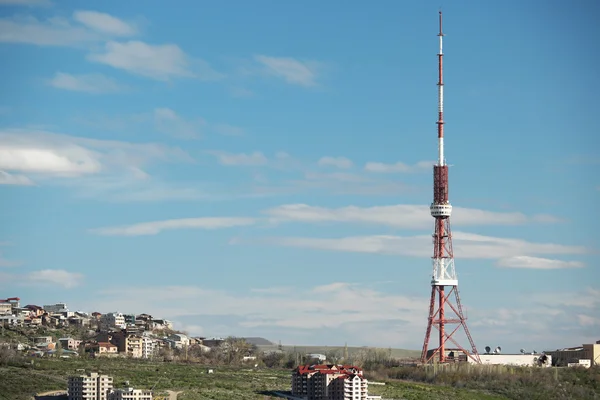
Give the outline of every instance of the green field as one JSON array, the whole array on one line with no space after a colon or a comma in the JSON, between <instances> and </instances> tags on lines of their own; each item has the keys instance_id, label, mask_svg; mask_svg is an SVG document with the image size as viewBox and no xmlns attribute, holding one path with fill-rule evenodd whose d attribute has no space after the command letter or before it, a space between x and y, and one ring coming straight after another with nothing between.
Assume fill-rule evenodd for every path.
<instances>
[{"instance_id":1,"label":"green field","mask_svg":"<svg viewBox=\"0 0 600 400\"><path fill-rule=\"evenodd\" d=\"M401 359L412 358L418 358L421 354L421 350L412 350L388 348L360 347L347 347L349 357L357 356L362 352L369 350L379 350L391 356L391 358ZM293 352L295 351L304 354L321 354L329 356L330 354L334 354L340 357L344 355L344 346L301 346L283 345L282 347L285 352ZM278 345L272 344L274 345L262 345L256 346L262 351L274 351L278 349Z\"/></svg>"},{"instance_id":2,"label":"green field","mask_svg":"<svg viewBox=\"0 0 600 400\"><path fill-rule=\"evenodd\" d=\"M80 369L105 373L114 377L116 387L123 386L125 381L138 388L154 388L156 395L165 394L166 390L183 391L178 400L223 399L275 399L268 392L275 390L285 391L290 389L290 371L279 369L259 369L224 367L214 367L214 374L207 374L207 367L195 364L153 362L125 359L36 359L31 363L0 367L0 400L30 400L34 394L46 391L66 389L66 378ZM497 375L493 384L488 385L479 372L475 372L472 379L476 386L468 387L465 382L448 381L445 385L434 385L380 377L376 381L387 381L385 386L369 385L369 393L382 395L385 399L428 400L454 399L463 400L526 399L600 399L599 388L600 376L595 376L593 371L582 371L567 377L571 385L577 385L574 379L580 380L581 390L571 390L579 386L572 386L566 391L560 387L567 388L568 381L554 382L556 390L548 392L540 387L527 389L531 381L520 384L520 379L508 379L509 375ZM455 372L443 376L432 370L427 375L432 378L434 372L445 379L451 379Z\"/></svg>"},{"instance_id":3,"label":"green field","mask_svg":"<svg viewBox=\"0 0 600 400\"><path fill-rule=\"evenodd\" d=\"M276 399L266 393L275 390L290 390L290 370L254 369L216 367L213 374L206 373L207 367L191 364L153 363L122 359L66 360L40 359L26 367L0 367L0 399L21 400L30 400L32 395L45 391L66 389L66 378L80 369L99 371L112 375L116 385L122 385L124 381L129 381L132 386L139 388L152 388L155 384L155 393L159 395L170 389L184 392L177 398L181 400L220 399L224 400L239 399ZM450 399L467 400L506 399L502 397L487 396L480 392L404 382L395 382L384 386L372 386L369 392L373 394L381 394L390 399Z\"/></svg>"}]
</instances>

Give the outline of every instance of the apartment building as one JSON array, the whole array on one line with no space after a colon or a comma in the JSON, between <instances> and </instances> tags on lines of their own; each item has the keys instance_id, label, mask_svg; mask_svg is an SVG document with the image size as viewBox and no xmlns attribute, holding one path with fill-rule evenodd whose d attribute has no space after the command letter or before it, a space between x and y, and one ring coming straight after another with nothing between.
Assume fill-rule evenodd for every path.
<instances>
[{"instance_id":1,"label":"apartment building","mask_svg":"<svg viewBox=\"0 0 600 400\"><path fill-rule=\"evenodd\" d=\"M168 335L168 340L172 347L175 348L182 349L190 345L190 340L186 335L182 334L173 334L169 336Z\"/></svg>"},{"instance_id":2,"label":"apartment building","mask_svg":"<svg viewBox=\"0 0 600 400\"><path fill-rule=\"evenodd\" d=\"M137 335L125 336L126 350L126 354L134 358L142 358L143 352L143 338Z\"/></svg>"},{"instance_id":3,"label":"apartment building","mask_svg":"<svg viewBox=\"0 0 600 400\"><path fill-rule=\"evenodd\" d=\"M109 392L107 400L152 400L152 391L148 390L137 389L129 388L123 389L113 389Z\"/></svg>"},{"instance_id":4,"label":"apartment building","mask_svg":"<svg viewBox=\"0 0 600 400\"><path fill-rule=\"evenodd\" d=\"M141 357L146 359L151 358L154 356L156 349L156 342L155 340L151 338L146 336L142 336L142 347L141 351L142 353Z\"/></svg>"},{"instance_id":5,"label":"apartment building","mask_svg":"<svg viewBox=\"0 0 600 400\"><path fill-rule=\"evenodd\" d=\"M85 375L68 377L68 400L108 400L108 393L113 387L113 378L107 375L102 375L91 372Z\"/></svg>"},{"instance_id":6,"label":"apartment building","mask_svg":"<svg viewBox=\"0 0 600 400\"><path fill-rule=\"evenodd\" d=\"M372 400L381 399L381 396L368 396L368 380L364 378L362 369L355 366L345 365L305 365L297 367L292 373L292 395L304 398L310 400Z\"/></svg>"},{"instance_id":7,"label":"apartment building","mask_svg":"<svg viewBox=\"0 0 600 400\"><path fill-rule=\"evenodd\" d=\"M8 302L2 302L4 301L0 302L0 315L8 315L12 314L12 304Z\"/></svg>"},{"instance_id":8,"label":"apartment building","mask_svg":"<svg viewBox=\"0 0 600 400\"><path fill-rule=\"evenodd\" d=\"M70 312L69 311L66 303L57 303L53 305L44 305L43 308L48 314L58 314Z\"/></svg>"},{"instance_id":9,"label":"apartment building","mask_svg":"<svg viewBox=\"0 0 600 400\"><path fill-rule=\"evenodd\" d=\"M58 341L61 345L63 349L74 350L78 350L79 347L82 342L82 340L70 338L59 338Z\"/></svg>"},{"instance_id":10,"label":"apartment building","mask_svg":"<svg viewBox=\"0 0 600 400\"><path fill-rule=\"evenodd\" d=\"M126 324L125 319L122 313L116 312L113 312L101 315L99 321L101 329L118 328L125 328Z\"/></svg>"}]
</instances>

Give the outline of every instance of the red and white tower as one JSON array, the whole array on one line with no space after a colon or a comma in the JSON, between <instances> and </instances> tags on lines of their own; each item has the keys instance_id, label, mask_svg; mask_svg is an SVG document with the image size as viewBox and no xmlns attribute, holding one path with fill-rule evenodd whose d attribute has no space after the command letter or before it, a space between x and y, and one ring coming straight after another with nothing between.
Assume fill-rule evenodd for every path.
<instances>
[{"instance_id":1,"label":"red and white tower","mask_svg":"<svg viewBox=\"0 0 600 400\"><path fill-rule=\"evenodd\" d=\"M435 219L435 228L433 236L434 249L432 258L433 264L432 287L427 328L422 352L421 361L425 364L437 357L438 362L456 361L459 355L453 357L446 353L446 342L450 341L455 345L457 350L465 354L476 362L480 362L479 356L466 324L466 319L463 313L458 290L458 281L454 264L450 224L450 218L452 210L448 194L448 169L444 156L443 79L442 16L441 10L439 16L439 49L438 60L439 66L438 79L438 119L437 123L438 141L438 163L433 167L434 183L433 201L430 207L431 214ZM465 350L453 337L460 327L463 328L472 348L471 352ZM439 344L437 348L428 350L432 327L437 328L439 335Z\"/></svg>"}]
</instances>

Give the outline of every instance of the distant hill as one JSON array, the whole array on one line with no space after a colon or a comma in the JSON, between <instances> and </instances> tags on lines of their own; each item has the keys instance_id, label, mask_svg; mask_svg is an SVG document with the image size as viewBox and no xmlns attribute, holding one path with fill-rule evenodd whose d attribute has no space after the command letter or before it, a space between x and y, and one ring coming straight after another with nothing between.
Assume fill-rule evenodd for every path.
<instances>
[{"instance_id":1,"label":"distant hill","mask_svg":"<svg viewBox=\"0 0 600 400\"><path fill-rule=\"evenodd\" d=\"M248 337L244 338L247 343L253 344L257 346L272 346L276 345L272 342L264 338L260 337Z\"/></svg>"}]
</instances>

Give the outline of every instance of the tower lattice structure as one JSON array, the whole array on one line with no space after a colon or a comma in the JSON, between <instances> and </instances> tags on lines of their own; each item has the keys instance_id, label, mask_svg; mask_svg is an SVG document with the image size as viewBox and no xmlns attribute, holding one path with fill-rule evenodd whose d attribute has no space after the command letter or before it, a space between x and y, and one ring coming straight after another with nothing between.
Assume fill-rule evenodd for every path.
<instances>
[{"instance_id":1,"label":"tower lattice structure","mask_svg":"<svg viewBox=\"0 0 600 400\"><path fill-rule=\"evenodd\" d=\"M449 340L459 350L476 362L480 362L479 356L467 326L459 296L457 275L455 270L450 223L452 207L449 201L448 186L448 167L445 161L444 154L443 84L443 48L442 15L441 10L439 14L438 92L438 119L437 123L438 139L438 162L433 168L434 186L433 201L430 207L430 213L435 219L435 225L433 237L434 248L432 260L433 270L431 285L431 295L427 328L422 351L421 361L425 363L430 362L437 357L437 361L442 363L459 359L446 354L446 344ZM462 327L469 341L473 351L466 351L452 336ZM438 329L439 345L428 354L428 350L432 327Z\"/></svg>"}]
</instances>

